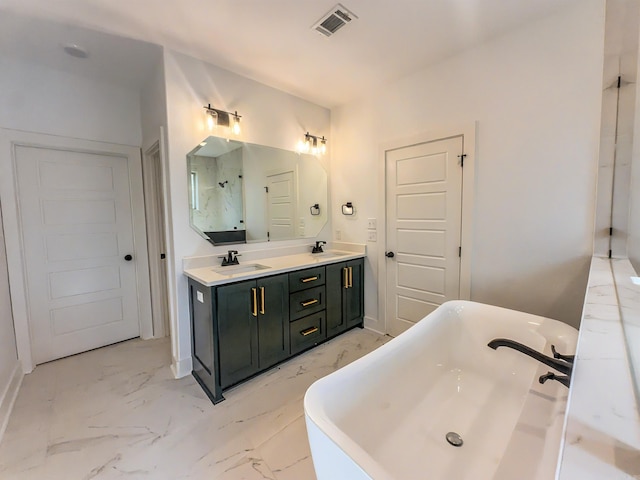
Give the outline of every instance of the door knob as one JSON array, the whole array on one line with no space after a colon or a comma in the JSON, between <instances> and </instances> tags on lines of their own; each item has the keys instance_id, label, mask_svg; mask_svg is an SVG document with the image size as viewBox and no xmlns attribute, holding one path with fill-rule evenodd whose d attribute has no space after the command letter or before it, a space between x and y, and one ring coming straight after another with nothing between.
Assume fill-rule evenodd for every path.
<instances>
[{"instance_id":1,"label":"door knob","mask_svg":"<svg viewBox=\"0 0 640 480\"><path fill-rule=\"evenodd\" d=\"M387 252L386 251L385 256L389 258L393 258L395 256L394 252L390 251L391 252Z\"/></svg>"},{"instance_id":2,"label":"door knob","mask_svg":"<svg viewBox=\"0 0 640 480\"><path fill-rule=\"evenodd\" d=\"M133 258L134 257L130 254L128 254L124 256L124 259L127 261L131 261Z\"/></svg>"}]
</instances>

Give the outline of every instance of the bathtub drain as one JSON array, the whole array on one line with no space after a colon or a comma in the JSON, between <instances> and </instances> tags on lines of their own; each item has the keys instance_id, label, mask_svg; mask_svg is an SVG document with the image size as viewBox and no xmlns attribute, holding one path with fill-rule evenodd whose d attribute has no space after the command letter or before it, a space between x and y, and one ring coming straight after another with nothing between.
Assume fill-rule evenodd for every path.
<instances>
[{"instance_id":1,"label":"bathtub drain","mask_svg":"<svg viewBox=\"0 0 640 480\"><path fill-rule=\"evenodd\" d=\"M463 445L463 441L461 437L458 433L454 432L448 432L445 437L448 443L452 445L452 446L459 447Z\"/></svg>"}]
</instances>

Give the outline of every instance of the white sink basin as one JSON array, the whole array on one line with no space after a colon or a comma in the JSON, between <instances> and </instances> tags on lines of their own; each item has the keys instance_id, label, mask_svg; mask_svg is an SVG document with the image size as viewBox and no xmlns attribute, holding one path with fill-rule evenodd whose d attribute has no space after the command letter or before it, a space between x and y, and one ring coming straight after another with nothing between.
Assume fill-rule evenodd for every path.
<instances>
[{"instance_id":1,"label":"white sink basin","mask_svg":"<svg viewBox=\"0 0 640 480\"><path fill-rule=\"evenodd\" d=\"M346 253L338 252L334 252L326 251L328 252L316 253L310 253L311 257L314 258L322 259L333 258L339 257L347 255Z\"/></svg>"},{"instance_id":2,"label":"white sink basin","mask_svg":"<svg viewBox=\"0 0 640 480\"><path fill-rule=\"evenodd\" d=\"M212 269L215 272L222 275L231 275L243 273L248 273L262 270L267 269L272 267L260 264L245 264L247 265L242 265L222 266Z\"/></svg>"}]
</instances>

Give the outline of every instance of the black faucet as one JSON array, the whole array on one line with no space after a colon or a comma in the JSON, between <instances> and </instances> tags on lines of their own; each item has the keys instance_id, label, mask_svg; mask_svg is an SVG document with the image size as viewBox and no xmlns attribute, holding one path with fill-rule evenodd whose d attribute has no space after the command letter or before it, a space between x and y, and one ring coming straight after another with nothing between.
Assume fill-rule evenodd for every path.
<instances>
[{"instance_id":1,"label":"black faucet","mask_svg":"<svg viewBox=\"0 0 640 480\"><path fill-rule=\"evenodd\" d=\"M502 338L498 338L489 342L488 346L494 350L500 347L506 347L511 348L525 354L554 369L566 375L565 376L557 375L551 372L539 377L539 382L542 384L549 380L557 380L568 388L570 381L573 365L574 356L565 356L560 354L555 351L555 346L551 346L554 358L549 357L522 344L512 340Z\"/></svg>"},{"instance_id":2,"label":"black faucet","mask_svg":"<svg viewBox=\"0 0 640 480\"><path fill-rule=\"evenodd\" d=\"M322 244L326 244L328 242L324 241L316 241L311 253L313 254L318 253L323 253Z\"/></svg>"},{"instance_id":3,"label":"black faucet","mask_svg":"<svg viewBox=\"0 0 640 480\"><path fill-rule=\"evenodd\" d=\"M233 250L229 250L227 256L225 257L217 257L222 259L221 267L222 266L235 265L239 265L239 262L237 256L239 256L237 251Z\"/></svg>"}]
</instances>

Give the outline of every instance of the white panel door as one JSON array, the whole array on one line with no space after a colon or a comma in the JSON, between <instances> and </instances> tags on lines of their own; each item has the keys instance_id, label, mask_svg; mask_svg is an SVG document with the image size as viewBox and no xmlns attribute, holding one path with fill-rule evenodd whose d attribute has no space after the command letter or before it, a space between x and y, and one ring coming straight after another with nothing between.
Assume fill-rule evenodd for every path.
<instances>
[{"instance_id":1,"label":"white panel door","mask_svg":"<svg viewBox=\"0 0 640 480\"><path fill-rule=\"evenodd\" d=\"M268 224L269 240L273 240L290 239L295 238L295 226L294 221L296 214L295 210L296 200L295 176L293 171L289 171L267 176L268 196Z\"/></svg>"},{"instance_id":2,"label":"white panel door","mask_svg":"<svg viewBox=\"0 0 640 480\"><path fill-rule=\"evenodd\" d=\"M386 151L387 266L387 316L388 334L397 336L446 301L459 298L461 217L462 173L460 162L463 145L461 136Z\"/></svg>"},{"instance_id":3,"label":"white panel door","mask_svg":"<svg viewBox=\"0 0 640 480\"><path fill-rule=\"evenodd\" d=\"M128 158L123 156L50 148L16 145L15 154L20 217L22 225L32 351L36 364L139 336L138 295L135 259L125 260L126 255L134 256L134 240Z\"/></svg>"}]
</instances>

